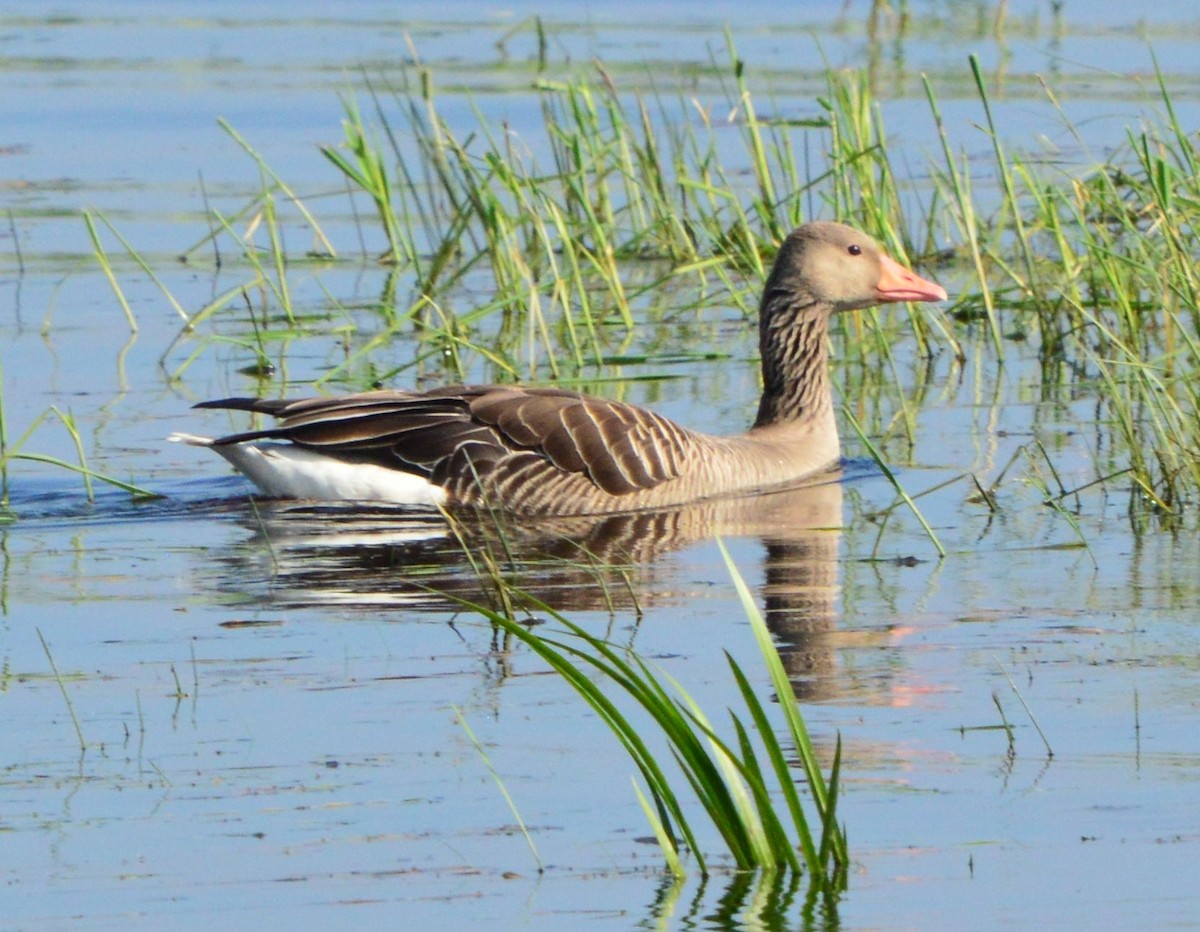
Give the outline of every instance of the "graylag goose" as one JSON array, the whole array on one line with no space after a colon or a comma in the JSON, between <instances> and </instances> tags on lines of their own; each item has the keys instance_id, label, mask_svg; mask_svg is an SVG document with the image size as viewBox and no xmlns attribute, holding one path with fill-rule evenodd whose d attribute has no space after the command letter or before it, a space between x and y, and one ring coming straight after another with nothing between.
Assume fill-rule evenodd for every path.
<instances>
[{"instance_id":1,"label":"graylag goose","mask_svg":"<svg viewBox=\"0 0 1200 932\"><path fill-rule=\"evenodd\" d=\"M754 494L790 486L835 466L841 454L827 370L827 328L832 314L888 302L946 300L946 291L889 258L870 237L840 224L816 221L799 227L783 242L761 297L759 324L763 390L754 426L738 436L716 436L682 427L651 411L558 388L506 385L456 386L424 391L377 391L334 398L268 400L235 398L204 402L196 407L244 410L278 418L278 426L215 438L176 434L171 438L213 449L270 496L325 501L359 501L494 508L525 515L606 514L667 507L719 497Z\"/></svg>"}]
</instances>

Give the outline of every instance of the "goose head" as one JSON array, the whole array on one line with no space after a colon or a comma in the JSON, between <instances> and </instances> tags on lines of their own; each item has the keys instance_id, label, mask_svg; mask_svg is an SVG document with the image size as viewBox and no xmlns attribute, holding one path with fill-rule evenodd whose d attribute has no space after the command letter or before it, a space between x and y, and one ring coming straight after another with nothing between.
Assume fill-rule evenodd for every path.
<instances>
[{"instance_id":1,"label":"goose head","mask_svg":"<svg viewBox=\"0 0 1200 932\"><path fill-rule=\"evenodd\" d=\"M944 288L915 274L888 256L870 236L843 225L831 222L812 222L799 227L783 242L765 286L760 309L760 347L763 377L763 394L755 427L784 423L819 423L819 429L832 436L834 431L826 369L828 321L833 314L885 303L905 301L940 301L948 298Z\"/></svg>"},{"instance_id":2,"label":"goose head","mask_svg":"<svg viewBox=\"0 0 1200 932\"><path fill-rule=\"evenodd\" d=\"M764 293L764 310L768 312L781 303L815 306L832 313L863 308L883 303L906 301L939 301L948 299L944 288L917 275L888 256L871 237L844 225L831 222L811 222L800 227L787 237L778 254Z\"/></svg>"}]
</instances>

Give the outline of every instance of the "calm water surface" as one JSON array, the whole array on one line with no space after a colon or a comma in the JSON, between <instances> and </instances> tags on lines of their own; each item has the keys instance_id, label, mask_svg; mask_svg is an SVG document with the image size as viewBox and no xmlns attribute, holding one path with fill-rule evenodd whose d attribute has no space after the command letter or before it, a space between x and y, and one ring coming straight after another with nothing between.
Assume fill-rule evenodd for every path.
<instances>
[{"instance_id":1,"label":"calm water surface","mask_svg":"<svg viewBox=\"0 0 1200 932\"><path fill-rule=\"evenodd\" d=\"M525 16L544 15L554 75L602 58L623 85L718 98L726 23L770 102L786 117L811 117L825 85L821 64L873 67L897 161L918 175L936 144L918 79L931 75L956 141L969 155L989 152L965 58L975 52L998 84L997 115L1012 144L1075 168L1124 143L1124 129L1155 113L1151 43L1186 126L1197 125L1196 23L1188 5L1065 4L1058 22L1038 3L1012 3L1003 37L979 28L994 12L988 3L910 3L920 23L906 39L869 40L866 4L805 3L801 20L777 23L776 4L547 4L536 9L470 2L438 13L405 3L211 4L192 17L155 2L49 4L0 12L0 362L10 443L52 404L73 415L92 466L166 494L143 505L105 488L90 505L76 476L43 464L16 463L8 479L16 521L0 530L0 903L12 927L198 928L218 923L408 925L802 927L803 891L767 891L726 874L672 892L631 790L632 764L562 683L446 597L487 598L442 526L426 517L248 504L243 484L202 452L163 444L172 429L220 430L237 422L187 411L193 401L220 394L303 390L346 352L333 326L270 350L279 374L264 385L241 372L253 359L239 343L206 344L178 380L169 378L198 348L156 286L130 261L116 269L140 328L132 335L96 262L79 211L92 207L114 222L190 312L247 277L236 262L174 262L209 230L204 203L231 214L261 188L258 167L215 123L227 118L310 203L345 256L361 256L356 222L318 145L339 141L343 96L373 80L405 81L415 56L435 71L444 118L466 131L477 110L536 141L535 40ZM969 473L989 481L1035 436L1052 452L1067 488L1087 480L1108 443L1088 392L1047 387L1018 345L1003 368L966 331L967 364L936 358L918 409L913 442L886 450L932 523L949 554L940 562L914 519L895 505L891 487L866 460L851 459L842 483L710 511L529 532L524 552L538 555L520 582L582 623L656 660L713 713L736 699L723 650L757 671L753 642L709 529L719 528L764 604L823 754L845 742L843 814L855 863L835 921L848 928L1159 927L1200 922L1194 867L1199 836L1200 544L1196 534L1130 519L1124 493L1090 490L1079 497L1078 531L1029 483L1005 484L997 514L975 501ZM728 360L652 361L621 392L690 423L740 425L755 401L754 338L735 310L648 327L647 345L721 346ZM367 306L385 290L384 271L352 258L293 272L298 307ZM542 875L456 714L465 716L514 798L547 867ZM74 443L52 417L24 448L74 461ZM565 536L623 564L620 572L557 562ZM915 385L923 369L912 346L895 348L898 372ZM1070 134L1038 85L1049 81L1080 137ZM466 281L460 300L484 300L490 277ZM402 366L414 349L400 340L385 356ZM970 278L948 271L950 293L971 292Z\"/></svg>"}]
</instances>

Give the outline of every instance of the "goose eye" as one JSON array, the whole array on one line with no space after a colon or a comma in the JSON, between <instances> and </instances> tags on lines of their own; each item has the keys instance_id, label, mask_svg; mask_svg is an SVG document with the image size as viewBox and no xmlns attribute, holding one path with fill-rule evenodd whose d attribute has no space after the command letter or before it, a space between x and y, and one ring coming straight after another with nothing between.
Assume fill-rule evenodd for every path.
<instances>
[{"instance_id":1,"label":"goose eye","mask_svg":"<svg viewBox=\"0 0 1200 932\"><path fill-rule=\"evenodd\" d=\"M861 255L862 251L861 247L856 244L849 245L847 250L849 254L853 256L857 256Z\"/></svg>"}]
</instances>

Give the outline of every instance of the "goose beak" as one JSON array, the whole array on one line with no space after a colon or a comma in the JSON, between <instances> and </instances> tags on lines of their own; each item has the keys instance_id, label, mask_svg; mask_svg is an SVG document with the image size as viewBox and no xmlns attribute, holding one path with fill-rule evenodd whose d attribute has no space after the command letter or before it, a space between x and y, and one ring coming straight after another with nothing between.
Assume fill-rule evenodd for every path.
<instances>
[{"instance_id":1,"label":"goose beak","mask_svg":"<svg viewBox=\"0 0 1200 932\"><path fill-rule=\"evenodd\" d=\"M949 299L947 293L942 286L922 278L886 255L881 253L880 258L881 272L875 293L876 300L880 303L911 301L917 302L942 301Z\"/></svg>"}]
</instances>

